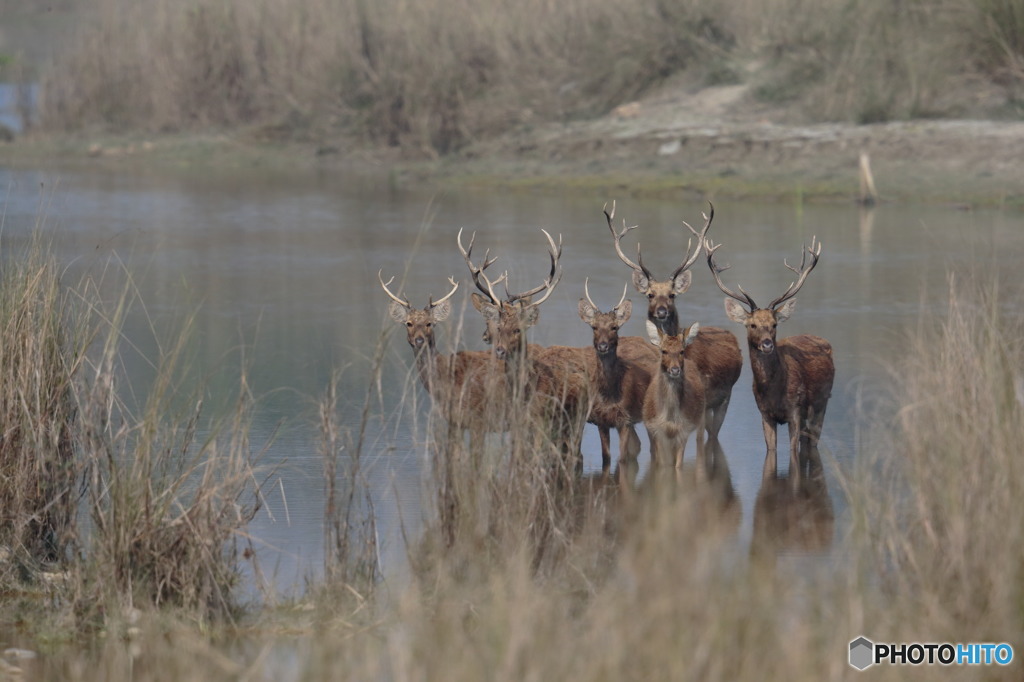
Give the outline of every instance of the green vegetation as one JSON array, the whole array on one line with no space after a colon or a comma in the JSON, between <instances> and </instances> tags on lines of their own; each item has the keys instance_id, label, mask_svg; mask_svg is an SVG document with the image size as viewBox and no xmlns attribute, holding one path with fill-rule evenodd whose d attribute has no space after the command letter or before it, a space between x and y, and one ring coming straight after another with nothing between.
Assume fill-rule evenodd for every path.
<instances>
[{"instance_id":1,"label":"green vegetation","mask_svg":"<svg viewBox=\"0 0 1024 682\"><path fill-rule=\"evenodd\" d=\"M1024 68L1024 2L1017 0L906 2L901 0L641 1L625 4L611 0L472 2L468 0L262 0L199 0L195 2L101 0L71 47L46 71L41 94L41 121L46 129L168 132L246 126L259 136L277 139L316 140L344 136L426 157L453 152L471 142L523 126L595 116L642 95L672 76L686 71L709 84L749 80L760 98L791 103L806 119L862 122L969 113L959 85L968 80L986 82L1010 104L1019 100Z\"/></svg>"}]
</instances>

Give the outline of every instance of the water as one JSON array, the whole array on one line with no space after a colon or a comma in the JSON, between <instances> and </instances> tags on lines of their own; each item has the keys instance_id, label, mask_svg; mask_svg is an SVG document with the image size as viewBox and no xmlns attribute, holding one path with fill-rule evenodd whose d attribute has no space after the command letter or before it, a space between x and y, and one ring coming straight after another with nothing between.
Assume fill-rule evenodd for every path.
<instances>
[{"instance_id":1,"label":"water","mask_svg":"<svg viewBox=\"0 0 1024 682\"><path fill-rule=\"evenodd\" d=\"M447 276L463 280L452 317L438 332L442 349L460 333L465 347L481 349L482 322L467 301L471 285L454 240L459 227L477 231L477 247L501 258L494 269L508 269L513 290L539 285L548 267L541 227L564 236L564 279L544 307L531 340L543 344L588 345L591 332L575 312L587 276L594 301L604 310L616 302L631 272L616 259L601 209L610 196L539 196L476 192L425 193L332 174L284 177L247 173L188 177L163 174L0 169L0 182L6 191L2 239L8 247L24 241L39 221L66 267L65 281L76 282L87 274L102 281L101 294L113 302L124 289L128 272L139 297L126 324L125 363L131 375L128 390L144 396L160 346L167 344L185 313L197 310L192 374L205 379L208 404L223 409L236 388L244 350L250 388L259 399L250 437L266 470L277 467L265 492L267 505L251 525L262 565L280 590L300 589L304 578L319 574L323 556L323 465L317 450L316 406L334 371L341 369L342 420L356 428L370 381L370 361L383 333L389 335L381 397L372 404L367 471L379 520L384 567L396 570L404 560L401 527L414 534L421 520L425 452L412 418L395 414L403 391L421 392L403 334L385 314L388 300L377 282L378 269L418 307L448 291ZM780 327L780 334L813 333L831 340L838 372L822 439L828 488L808 491L796 501L767 486L760 500L764 441L746 361L720 438L740 512L737 541L746 547L753 541L755 508L762 524L788 527L797 511L812 516L826 504L840 518L844 507L833 472L854 460L862 438L872 427L861 408L884 390L903 353L903 331L923 310L941 314L949 290L948 273L1003 272L1005 301L1020 300L1015 268L1024 254L1024 216L1000 212L883 206L867 217L853 206L756 205L718 201L711 238L724 244L716 259L733 267L722 277L728 286L740 284L762 304L780 294L793 278L782 262L799 260L801 245L816 235L825 246L821 261L799 294L795 315ZM662 278L682 261L687 235L680 220L699 224L703 204L618 197L618 215L639 227L624 240L628 251L641 239L646 266ZM702 261L697 261L692 288L680 300L681 319L742 331L725 317L722 299ZM833 536L829 529L787 535L784 551L827 549ZM601 468L597 430L588 425L584 438L585 470L591 474ZM644 301L630 287L635 313L623 333L643 335ZM647 467L645 434L640 477Z\"/></svg>"}]
</instances>

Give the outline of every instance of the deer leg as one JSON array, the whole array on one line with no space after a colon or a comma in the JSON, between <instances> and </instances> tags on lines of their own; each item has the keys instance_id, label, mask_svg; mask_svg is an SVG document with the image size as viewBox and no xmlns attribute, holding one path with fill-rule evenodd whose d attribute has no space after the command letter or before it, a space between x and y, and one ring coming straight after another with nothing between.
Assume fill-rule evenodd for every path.
<instances>
[{"instance_id":1,"label":"deer leg","mask_svg":"<svg viewBox=\"0 0 1024 682\"><path fill-rule=\"evenodd\" d=\"M718 406L712 410L708 409L708 413L712 413L711 418L707 420L708 428L708 433L709 439L717 440L719 433L724 421L731 398L731 395L725 397L723 401Z\"/></svg>"},{"instance_id":2,"label":"deer leg","mask_svg":"<svg viewBox=\"0 0 1024 682\"><path fill-rule=\"evenodd\" d=\"M602 465L603 469L609 467L611 459L610 452L610 427L603 425L599 425L598 428L601 445ZM621 438L621 431L620 433L620 440Z\"/></svg>"},{"instance_id":3,"label":"deer leg","mask_svg":"<svg viewBox=\"0 0 1024 682\"><path fill-rule=\"evenodd\" d=\"M619 460L635 460L640 449L641 445L639 437L633 424L623 424L617 427L619 434Z\"/></svg>"},{"instance_id":4,"label":"deer leg","mask_svg":"<svg viewBox=\"0 0 1024 682\"><path fill-rule=\"evenodd\" d=\"M795 411L790 416L788 425L789 429L790 447L790 478L793 482L794 486L798 486L801 474L802 474L800 448L803 422L799 413Z\"/></svg>"},{"instance_id":5,"label":"deer leg","mask_svg":"<svg viewBox=\"0 0 1024 682\"><path fill-rule=\"evenodd\" d=\"M773 420L763 418L762 423L767 450L764 468L764 473L766 476L770 473L773 477L777 471L777 426Z\"/></svg>"}]
</instances>

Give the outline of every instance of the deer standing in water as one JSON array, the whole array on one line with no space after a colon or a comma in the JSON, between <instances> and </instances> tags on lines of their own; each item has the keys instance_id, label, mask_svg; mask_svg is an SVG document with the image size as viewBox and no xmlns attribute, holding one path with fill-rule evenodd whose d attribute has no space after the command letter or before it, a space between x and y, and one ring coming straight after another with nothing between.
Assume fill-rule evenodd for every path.
<instances>
[{"instance_id":1,"label":"deer standing in water","mask_svg":"<svg viewBox=\"0 0 1024 682\"><path fill-rule=\"evenodd\" d=\"M699 324L695 323L690 327L677 335L669 335L654 327L650 328L651 342L660 349L661 358L658 372L652 379L645 396L643 407L643 420L650 436L652 462L671 456L677 469L681 467L686 443L691 432L697 430L696 441L698 459L704 457L704 436L705 404L704 381L694 364L686 361L686 350L698 334Z\"/></svg>"},{"instance_id":2,"label":"deer standing in water","mask_svg":"<svg viewBox=\"0 0 1024 682\"><path fill-rule=\"evenodd\" d=\"M407 300L393 293L389 287L394 278L384 282L380 271L378 277L383 290L392 300L389 306L389 314L392 319L406 327L408 343L413 350L416 364L423 385L449 424L458 429L470 430L472 440L479 444L485 432L503 430L504 421L501 417L497 391L492 378L501 368L490 353L475 351L461 351L451 355L444 355L437 352L434 330L436 324L447 319L451 311L450 299L458 288L458 283L449 278L452 288L450 292L436 302L431 298L422 310L416 308Z\"/></svg>"},{"instance_id":3,"label":"deer standing in water","mask_svg":"<svg viewBox=\"0 0 1024 682\"><path fill-rule=\"evenodd\" d=\"M460 229L457 242L478 290L472 297L474 305L484 317L487 324L485 339L492 341L494 358L503 361L511 419L515 405L524 405L524 413L540 423L550 426L554 441L564 453L579 453L583 422L589 411L589 382L575 354L568 358L526 342L526 333L539 319L540 305L550 297L562 276L559 264L561 248L547 231L542 230L548 242L551 267L549 274L539 287L519 293L509 293L506 273L493 282L483 272L493 261L485 252L483 264L478 267L471 261L472 239L468 248L462 246ZM494 285L505 279L506 298L502 301L494 291ZM535 294L543 294L537 301L532 300Z\"/></svg>"},{"instance_id":4,"label":"deer standing in water","mask_svg":"<svg viewBox=\"0 0 1024 682\"><path fill-rule=\"evenodd\" d=\"M610 466L610 428L618 430L620 461L636 459L641 445L634 426L643 420L643 406L646 393L651 381L651 372L640 364L625 360L618 355L619 330L631 315L632 303L624 298L627 291L609 313L601 312L589 296L588 279L585 283L585 299L580 299L578 309L581 319L593 329L593 347L590 349L595 367L592 378L593 386L593 397L588 421L597 426L601 442L603 468Z\"/></svg>"},{"instance_id":5,"label":"deer standing in water","mask_svg":"<svg viewBox=\"0 0 1024 682\"><path fill-rule=\"evenodd\" d=\"M720 246L706 240L705 247L709 267L720 290L728 296L725 300L725 309L729 318L746 327L750 360L754 378L753 389L757 405L761 414L767 450L764 475L775 475L777 466L777 424L788 424L790 440L791 477L796 484L802 467L801 448L805 454L813 455L819 440L835 373L832 349L828 341L817 336L802 334L776 341L777 325L790 317L795 307L795 297L818 262L822 246L812 238L811 246L804 250L799 269L783 263L799 277L782 294L763 309L739 286L739 295L727 288L721 280L721 274L728 266L718 267L713 256Z\"/></svg>"},{"instance_id":6,"label":"deer standing in water","mask_svg":"<svg viewBox=\"0 0 1024 682\"><path fill-rule=\"evenodd\" d=\"M643 262L639 242L637 246L637 264L625 256L620 240L637 225L627 227L624 220L622 232L617 232L613 224L615 205L614 201L611 212L605 211L605 216L614 240L615 249L621 261L633 270L633 283L637 290L648 297L648 322L665 334L672 336L679 334L679 320L675 298L689 289L692 279L690 268L696 261L703 248L703 244L714 217L714 207L710 204L710 213L704 215L705 223L700 233L683 220L683 223L697 239L697 246L690 254L691 240L682 263L667 280L657 280ZM688 348L687 357L697 367L704 381L706 405L705 426L709 438L717 439L728 409L732 390L742 371L742 357L736 337L727 330L715 327L701 327L699 333ZM642 358L630 345L624 349L627 359ZM649 349L649 344L642 344Z\"/></svg>"}]
</instances>

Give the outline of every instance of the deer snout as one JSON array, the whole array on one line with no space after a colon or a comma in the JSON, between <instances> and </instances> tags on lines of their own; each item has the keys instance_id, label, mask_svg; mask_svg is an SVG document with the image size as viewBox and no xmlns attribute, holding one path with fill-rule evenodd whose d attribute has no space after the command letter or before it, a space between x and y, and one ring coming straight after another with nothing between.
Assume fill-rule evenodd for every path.
<instances>
[{"instance_id":1,"label":"deer snout","mask_svg":"<svg viewBox=\"0 0 1024 682\"><path fill-rule=\"evenodd\" d=\"M418 336L413 339L413 344L416 348L420 348L425 345L426 339L422 336Z\"/></svg>"},{"instance_id":2,"label":"deer snout","mask_svg":"<svg viewBox=\"0 0 1024 682\"><path fill-rule=\"evenodd\" d=\"M669 314L669 308L664 305L660 305L654 309L654 315L655 318L663 320L667 318Z\"/></svg>"},{"instance_id":3,"label":"deer snout","mask_svg":"<svg viewBox=\"0 0 1024 682\"><path fill-rule=\"evenodd\" d=\"M610 349L610 343L606 341L600 341L595 346L596 351L601 354L606 354Z\"/></svg>"},{"instance_id":4,"label":"deer snout","mask_svg":"<svg viewBox=\"0 0 1024 682\"><path fill-rule=\"evenodd\" d=\"M494 355L499 359L504 359L507 354L507 350L502 346L496 346L494 349Z\"/></svg>"},{"instance_id":5,"label":"deer snout","mask_svg":"<svg viewBox=\"0 0 1024 682\"><path fill-rule=\"evenodd\" d=\"M673 366L667 369L667 373L670 377L674 378L678 378L682 372L682 368L678 366Z\"/></svg>"},{"instance_id":6,"label":"deer snout","mask_svg":"<svg viewBox=\"0 0 1024 682\"><path fill-rule=\"evenodd\" d=\"M774 351L775 345L774 340L767 338L762 340L761 340L758 346L759 350L763 353L770 353Z\"/></svg>"}]
</instances>

